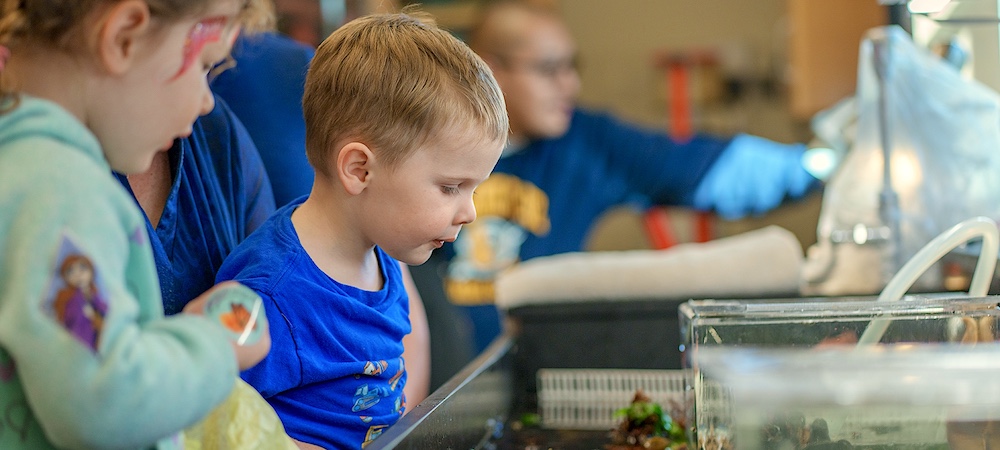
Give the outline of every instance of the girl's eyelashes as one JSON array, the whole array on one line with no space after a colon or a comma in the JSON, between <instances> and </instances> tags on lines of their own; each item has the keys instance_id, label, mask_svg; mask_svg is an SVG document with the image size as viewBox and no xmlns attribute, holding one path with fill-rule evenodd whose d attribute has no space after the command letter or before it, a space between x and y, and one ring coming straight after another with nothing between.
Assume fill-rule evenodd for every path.
<instances>
[{"instance_id":1,"label":"girl's eyelashes","mask_svg":"<svg viewBox=\"0 0 1000 450\"><path fill-rule=\"evenodd\" d=\"M457 194L461 191L460 190L457 186L449 186L445 185L447 186L442 186L442 191L446 194Z\"/></svg>"}]
</instances>

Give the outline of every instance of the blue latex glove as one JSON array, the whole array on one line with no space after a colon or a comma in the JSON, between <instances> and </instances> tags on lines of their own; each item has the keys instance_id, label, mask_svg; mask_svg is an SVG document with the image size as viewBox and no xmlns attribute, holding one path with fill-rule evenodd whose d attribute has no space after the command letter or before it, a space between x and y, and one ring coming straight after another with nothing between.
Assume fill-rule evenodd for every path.
<instances>
[{"instance_id":1,"label":"blue latex glove","mask_svg":"<svg viewBox=\"0 0 1000 450\"><path fill-rule=\"evenodd\" d=\"M785 197L795 198L803 196L817 180L804 169L801 158L806 149L804 144L782 144L760 137L739 133L709 170L695 191L693 207L704 210L713 210L724 219L738 219L749 214L761 214L779 206Z\"/></svg>"}]
</instances>

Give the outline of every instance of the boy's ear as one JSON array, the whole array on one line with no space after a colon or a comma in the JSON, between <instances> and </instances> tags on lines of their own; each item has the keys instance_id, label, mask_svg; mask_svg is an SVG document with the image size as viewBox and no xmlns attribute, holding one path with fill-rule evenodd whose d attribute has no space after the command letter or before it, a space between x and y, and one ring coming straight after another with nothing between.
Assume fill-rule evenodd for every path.
<instances>
[{"instance_id":1,"label":"boy's ear","mask_svg":"<svg viewBox=\"0 0 1000 450\"><path fill-rule=\"evenodd\" d=\"M336 174L347 192L352 195L356 195L361 193L369 183L372 177L371 169L373 169L374 155L370 148L366 145L358 142L350 142L342 147L337 157L335 171Z\"/></svg>"},{"instance_id":2,"label":"boy's ear","mask_svg":"<svg viewBox=\"0 0 1000 450\"><path fill-rule=\"evenodd\" d=\"M139 40L144 37L151 29L151 14L147 3L142 0L125 0L116 3L103 12L100 18L99 25L96 29L97 53L104 70L115 75L120 75L129 69L136 59L139 49Z\"/></svg>"}]
</instances>

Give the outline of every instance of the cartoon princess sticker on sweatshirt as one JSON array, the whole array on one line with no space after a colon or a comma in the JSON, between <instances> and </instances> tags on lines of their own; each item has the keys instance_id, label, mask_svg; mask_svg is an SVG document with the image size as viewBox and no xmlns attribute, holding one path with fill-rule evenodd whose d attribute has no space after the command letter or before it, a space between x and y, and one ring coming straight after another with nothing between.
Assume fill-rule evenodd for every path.
<instances>
[{"instance_id":1,"label":"cartoon princess sticker on sweatshirt","mask_svg":"<svg viewBox=\"0 0 1000 450\"><path fill-rule=\"evenodd\" d=\"M57 321L69 331L73 336L92 350L96 351L103 323L108 311L108 305L99 288L97 271L92 261L67 240L64 244L56 266L56 272L53 277L55 291L51 298L51 313Z\"/></svg>"},{"instance_id":2,"label":"cartoon princess sticker on sweatshirt","mask_svg":"<svg viewBox=\"0 0 1000 450\"><path fill-rule=\"evenodd\" d=\"M95 270L92 263L87 257L77 254L71 254L66 257L61 264L60 273L65 285L57 294L53 304L54 309L57 319L77 338L96 352L97 343L107 310L107 303L102 297L95 283Z\"/></svg>"}]
</instances>

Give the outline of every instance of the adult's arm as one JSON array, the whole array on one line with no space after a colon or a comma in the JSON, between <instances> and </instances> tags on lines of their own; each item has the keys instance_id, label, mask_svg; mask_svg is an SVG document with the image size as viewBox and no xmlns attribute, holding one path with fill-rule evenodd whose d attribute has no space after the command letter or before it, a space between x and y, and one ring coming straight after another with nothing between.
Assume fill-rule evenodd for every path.
<instances>
[{"instance_id":1,"label":"adult's arm","mask_svg":"<svg viewBox=\"0 0 1000 450\"><path fill-rule=\"evenodd\" d=\"M239 160L239 174L228 174L240 182L239 188L233 194L240 197L235 200L239 215L245 234L248 235L258 228L276 209L272 185L258 149L247 128L220 97L216 95L217 107L224 116L221 120L227 120L230 124L229 128L228 145Z\"/></svg>"},{"instance_id":2,"label":"adult's arm","mask_svg":"<svg viewBox=\"0 0 1000 450\"><path fill-rule=\"evenodd\" d=\"M408 267L404 264L400 263L401 272L409 299L409 305L411 328L411 333L405 336L403 340L404 351L403 356L407 371L407 382L404 388L406 396L408 411L425 399L429 393L431 356L430 351L430 333L426 314L423 303L412 277Z\"/></svg>"},{"instance_id":3,"label":"adult's arm","mask_svg":"<svg viewBox=\"0 0 1000 450\"><path fill-rule=\"evenodd\" d=\"M759 215L778 207L786 199L797 199L821 185L820 181L811 175L805 168L802 160L806 150L805 144L784 144L757 136L742 134L736 136L702 179L694 193L693 204L696 208L714 210L725 219L737 219L750 214Z\"/></svg>"},{"instance_id":4,"label":"adult's arm","mask_svg":"<svg viewBox=\"0 0 1000 450\"><path fill-rule=\"evenodd\" d=\"M778 206L786 198L798 198L819 186L819 182L807 172L801 162L806 147L802 144L784 144L757 136L738 134L733 138L699 133L687 140L675 140L664 132L627 123L609 116L597 115L589 119L596 123L590 127L596 130L593 139L602 148L610 171L630 186L630 192L643 194L655 203L688 206L704 210L712 210L729 219L765 212Z\"/></svg>"}]
</instances>

